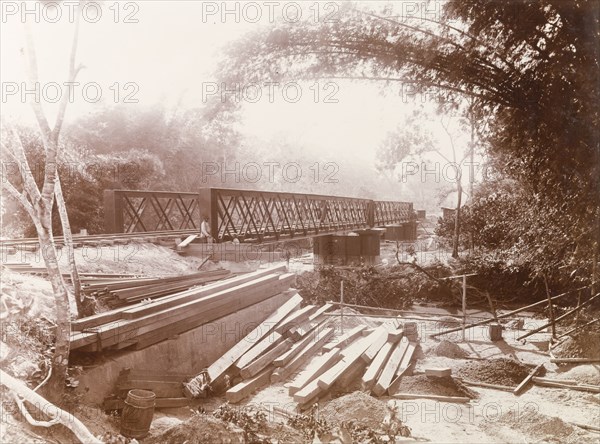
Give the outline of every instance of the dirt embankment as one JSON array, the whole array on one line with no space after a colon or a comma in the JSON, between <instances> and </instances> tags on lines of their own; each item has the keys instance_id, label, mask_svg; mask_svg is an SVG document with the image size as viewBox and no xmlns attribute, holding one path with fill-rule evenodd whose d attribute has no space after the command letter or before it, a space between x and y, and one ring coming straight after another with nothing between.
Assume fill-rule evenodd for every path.
<instances>
[{"instance_id":1,"label":"dirt embankment","mask_svg":"<svg viewBox=\"0 0 600 444\"><path fill-rule=\"evenodd\" d=\"M582 332L580 333L568 338L551 350L556 357L565 358L581 358L600 359L600 334L593 332Z\"/></svg>"},{"instance_id":2,"label":"dirt embankment","mask_svg":"<svg viewBox=\"0 0 600 444\"><path fill-rule=\"evenodd\" d=\"M356 420L365 425L375 428L379 427L383 421L387 413L385 403L373 397L361 392L357 391L332 400L319 411L319 415L331 424L337 424L352 420Z\"/></svg>"},{"instance_id":3,"label":"dirt embankment","mask_svg":"<svg viewBox=\"0 0 600 444\"><path fill-rule=\"evenodd\" d=\"M529 367L513 359L501 358L479 361L474 361L468 362L461 366L457 371L457 375L467 380L471 380L485 383L502 385L507 386L513 386L517 385L531 372Z\"/></svg>"},{"instance_id":4,"label":"dirt embankment","mask_svg":"<svg viewBox=\"0 0 600 444\"><path fill-rule=\"evenodd\" d=\"M425 375L417 375L413 376L403 376L398 385L397 392L400 393L424 394L431 395L476 398L477 394L455 380L451 378L443 378L429 377Z\"/></svg>"}]
</instances>

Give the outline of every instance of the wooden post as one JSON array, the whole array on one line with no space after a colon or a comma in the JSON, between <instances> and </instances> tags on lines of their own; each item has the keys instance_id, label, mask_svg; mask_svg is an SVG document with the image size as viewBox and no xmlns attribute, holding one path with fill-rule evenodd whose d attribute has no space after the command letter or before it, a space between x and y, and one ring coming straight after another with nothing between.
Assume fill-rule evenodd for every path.
<instances>
[{"instance_id":1,"label":"wooden post","mask_svg":"<svg viewBox=\"0 0 600 444\"><path fill-rule=\"evenodd\" d=\"M513 315L540 305L546 302L545 299L537 302L503 314L497 316L497 319L488 319L469 324L466 328L472 328L474 327L488 324L498 319L503 319ZM438 336L455 332L460 331L463 327L458 327L446 330L441 332L429 335L429 337L433 338ZM580 289L576 289L552 297L551 299L554 300L564 297ZM581 287L584 288L589 288L587 287Z\"/></svg>"},{"instance_id":2,"label":"wooden post","mask_svg":"<svg viewBox=\"0 0 600 444\"><path fill-rule=\"evenodd\" d=\"M579 320L580 314L579 310L576 312L576 316L575 325L577 328L579 325ZM581 304L581 290L579 290L578 295L577 308L579 309Z\"/></svg>"},{"instance_id":3,"label":"wooden post","mask_svg":"<svg viewBox=\"0 0 600 444\"><path fill-rule=\"evenodd\" d=\"M548 286L546 274L544 274L544 281L547 298L548 302L549 310L550 322L552 334L552 338L556 340L556 334L555 323L553 305Z\"/></svg>"},{"instance_id":4,"label":"wooden post","mask_svg":"<svg viewBox=\"0 0 600 444\"><path fill-rule=\"evenodd\" d=\"M340 326L341 332L343 335L344 331L344 327L343 323L344 319L344 281L342 280L340 284Z\"/></svg>"},{"instance_id":5,"label":"wooden post","mask_svg":"<svg viewBox=\"0 0 600 444\"><path fill-rule=\"evenodd\" d=\"M463 318L462 329L462 341L465 342L465 337L466 315L466 275L462 275L463 284L462 305Z\"/></svg>"}]
</instances>

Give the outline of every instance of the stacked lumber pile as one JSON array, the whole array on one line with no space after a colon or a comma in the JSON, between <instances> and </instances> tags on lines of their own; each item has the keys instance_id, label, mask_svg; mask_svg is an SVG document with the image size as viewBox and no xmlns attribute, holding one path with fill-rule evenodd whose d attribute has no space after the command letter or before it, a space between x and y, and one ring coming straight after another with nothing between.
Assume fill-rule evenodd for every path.
<instances>
[{"instance_id":1,"label":"stacked lumber pile","mask_svg":"<svg viewBox=\"0 0 600 444\"><path fill-rule=\"evenodd\" d=\"M398 319L391 320L371 330L362 325L337 336L331 323L332 317L328 312L332 307L332 303L321 306L307 305L301 308L303 300L300 295L296 294L200 375L184 384L184 394L191 398L205 397L208 390L217 393L224 391L227 401L237 403L254 392L272 383L289 382L289 392L302 407L313 403L335 385L345 387L360 380L363 389L378 397L394 391L396 383L410 370L418 340L416 334Z\"/></svg>"},{"instance_id":2,"label":"stacked lumber pile","mask_svg":"<svg viewBox=\"0 0 600 444\"><path fill-rule=\"evenodd\" d=\"M72 331L70 339L71 350L86 352L96 352L107 349L116 350L126 348L141 349L162 341L268 299L289 289L294 284L295 274L285 273L286 267L280 266L241 275L207 285L179 292L150 301L144 301L132 306L118 308L109 311L73 321L71 325Z\"/></svg>"},{"instance_id":3,"label":"stacked lumber pile","mask_svg":"<svg viewBox=\"0 0 600 444\"><path fill-rule=\"evenodd\" d=\"M80 272L79 276L82 283L92 282L90 283L108 281L119 279L133 279L138 276L132 274L118 273L113 274L107 273L88 273ZM12 271L25 274L43 275L47 275L47 271L46 267L36 267L28 263L3 263L2 265ZM70 273L62 273L63 277L70 280Z\"/></svg>"},{"instance_id":4,"label":"stacked lumber pile","mask_svg":"<svg viewBox=\"0 0 600 444\"><path fill-rule=\"evenodd\" d=\"M102 301L112 308L137 302L146 299L152 299L168 295L200 285L223 279L231 275L229 270L213 270L166 278L135 278L131 277L123 278L101 278L93 280L86 280L82 282L82 289L84 293Z\"/></svg>"},{"instance_id":5,"label":"stacked lumber pile","mask_svg":"<svg viewBox=\"0 0 600 444\"><path fill-rule=\"evenodd\" d=\"M147 299L152 299L168 295L194 287L223 279L231 276L231 271L221 269L217 270L199 272L186 275L162 278L136 276L132 274L78 273L82 286L82 291L87 295L101 301L106 305L112 308L132 304ZM3 265L15 272L47 276L47 271L45 267L35 267L30 264L22 263L8 263ZM70 273L63 273L63 279L70 280Z\"/></svg>"},{"instance_id":6,"label":"stacked lumber pile","mask_svg":"<svg viewBox=\"0 0 600 444\"><path fill-rule=\"evenodd\" d=\"M149 390L155 393L155 408L169 408L180 407L189 405L189 400L183 396L182 387L182 383L190 377L189 375L174 373L156 373L140 370L124 369L120 373L116 383L114 394L104 400L103 408L107 411L123 409L128 392L133 389L140 389Z\"/></svg>"}]
</instances>

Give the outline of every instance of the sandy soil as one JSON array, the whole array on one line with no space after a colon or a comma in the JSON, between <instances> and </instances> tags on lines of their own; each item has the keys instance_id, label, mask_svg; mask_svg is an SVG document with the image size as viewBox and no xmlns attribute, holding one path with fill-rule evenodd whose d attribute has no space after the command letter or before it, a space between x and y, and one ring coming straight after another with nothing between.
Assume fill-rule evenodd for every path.
<instances>
[{"instance_id":1,"label":"sandy soil","mask_svg":"<svg viewBox=\"0 0 600 444\"><path fill-rule=\"evenodd\" d=\"M563 389L530 386L523 394L516 396L509 392L477 387L467 387L477 395L469 404L444 403L422 399L408 400L393 400L404 424L411 428L413 437L439 443L498 443L509 442L600 443L600 434L584 430L571 423L581 423L598 426L600 422L600 395ZM549 362L547 349L548 333L540 333L524 344L515 340L519 331L504 330L504 340L496 342L489 341L487 329L483 327L467 330L467 341L463 342L458 334L445 336L446 341L428 338L428 334L437 329L437 321L432 319L419 321L422 352L417 355L416 374L428 367L450 367L456 375L460 368L478 363L485 364L496 358L516 360L526 369L539 363L545 363L547 378L577 379L582 382L595 383L600 379L600 366L559 367ZM270 412L275 405L292 412L297 405L287 393L286 383L271 385L252 396L246 403L261 406ZM329 407L335 404L343 392L320 400L320 412L326 412L329 420L335 419L335 412L340 410L340 418L346 417L341 413L343 406ZM464 358L437 356L437 348L444 342L452 344L463 352ZM418 386L416 377L406 377L404 391L414 391ZM380 399L371 398L380 405L379 412L390 398L385 397ZM524 375L511 366L515 381ZM384 319L364 318L372 326ZM357 318L348 318L347 329L356 324ZM275 421L284 421L279 415L273 413L270 417ZM527 318L531 323L541 321ZM485 359L480 361L466 358ZM411 388L411 378L415 381Z\"/></svg>"}]
</instances>

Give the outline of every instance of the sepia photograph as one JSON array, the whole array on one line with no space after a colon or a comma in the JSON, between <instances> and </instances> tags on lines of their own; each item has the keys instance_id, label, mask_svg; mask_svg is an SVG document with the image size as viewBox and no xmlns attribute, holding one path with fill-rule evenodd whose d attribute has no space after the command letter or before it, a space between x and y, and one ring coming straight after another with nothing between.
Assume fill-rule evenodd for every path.
<instances>
[{"instance_id":1,"label":"sepia photograph","mask_svg":"<svg viewBox=\"0 0 600 444\"><path fill-rule=\"evenodd\" d=\"M600 443L600 2L596 0L257 0L0 0L0 442L4 444L213 444Z\"/></svg>"}]
</instances>

